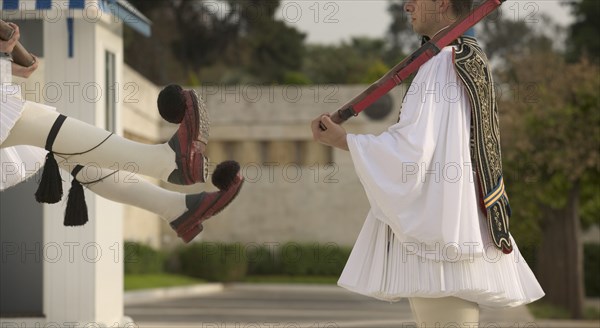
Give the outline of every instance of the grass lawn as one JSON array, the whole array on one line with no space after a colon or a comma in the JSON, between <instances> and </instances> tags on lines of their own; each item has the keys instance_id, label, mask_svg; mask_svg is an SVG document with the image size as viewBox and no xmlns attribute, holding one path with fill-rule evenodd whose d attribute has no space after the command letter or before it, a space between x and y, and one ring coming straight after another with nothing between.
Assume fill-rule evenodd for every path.
<instances>
[{"instance_id":1,"label":"grass lawn","mask_svg":"<svg viewBox=\"0 0 600 328\"><path fill-rule=\"evenodd\" d=\"M322 284L336 284L339 277L337 276L249 276L244 279L244 282L259 283L289 283Z\"/></svg>"},{"instance_id":2,"label":"grass lawn","mask_svg":"<svg viewBox=\"0 0 600 328\"><path fill-rule=\"evenodd\" d=\"M126 291L142 289L183 286L197 284L207 282L204 280L181 275L167 274L129 274L124 276L124 285ZM338 276L248 276L242 281L252 283L266 283L317 284L330 284L335 285L338 279Z\"/></svg>"},{"instance_id":3,"label":"grass lawn","mask_svg":"<svg viewBox=\"0 0 600 328\"><path fill-rule=\"evenodd\" d=\"M527 306L532 315L537 319L562 319L566 320L570 319L569 313L566 309L542 302L535 302L527 305ZM587 307L584 312L584 320L600 320L600 313L597 309L592 307Z\"/></svg>"},{"instance_id":4,"label":"grass lawn","mask_svg":"<svg viewBox=\"0 0 600 328\"><path fill-rule=\"evenodd\" d=\"M186 276L170 274L133 274L124 276L124 286L126 291L131 290L144 289L192 285L206 282L203 280Z\"/></svg>"},{"instance_id":5,"label":"grass lawn","mask_svg":"<svg viewBox=\"0 0 600 328\"><path fill-rule=\"evenodd\" d=\"M569 312L565 309L546 303L538 301L527 305L527 307L533 316L538 319L569 319Z\"/></svg>"}]
</instances>

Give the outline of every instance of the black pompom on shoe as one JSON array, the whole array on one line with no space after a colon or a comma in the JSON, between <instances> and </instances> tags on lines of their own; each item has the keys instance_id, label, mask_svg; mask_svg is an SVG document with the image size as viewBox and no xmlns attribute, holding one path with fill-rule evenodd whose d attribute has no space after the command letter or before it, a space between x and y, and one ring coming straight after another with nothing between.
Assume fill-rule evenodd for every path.
<instances>
[{"instance_id":1,"label":"black pompom on shoe","mask_svg":"<svg viewBox=\"0 0 600 328\"><path fill-rule=\"evenodd\" d=\"M157 100L157 104L159 112L162 118L171 123L178 124L182 122L186 111L186 102L182 87L178 85L173 84L167 86L160 92Z\"/></svg>"},{"instance_id":2,"label":"black pompom on shoe","mask_svg":"<svg viewBox=\"0 0 600 328\"><path fill-rule=\"evenodd\" d=\"M215 169L212 175L212 183L220 190L227 190L231 186L240 170L240 166L238 162L231 160L230 160L219 163Z\"/></svg>"}]
</instances>

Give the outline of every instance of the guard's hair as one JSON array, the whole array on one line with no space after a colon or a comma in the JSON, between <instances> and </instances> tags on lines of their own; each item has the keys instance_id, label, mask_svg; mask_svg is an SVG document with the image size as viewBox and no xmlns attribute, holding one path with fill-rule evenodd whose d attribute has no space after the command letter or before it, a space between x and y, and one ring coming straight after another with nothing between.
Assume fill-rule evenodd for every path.
<instances>
[{"instance_id":1,"label":"guard's hair","mask_svg":"<svg viewBox=\"0 0 600 328\"><path fill-rule=\"evenodd\" d=\"M451 0L451 4L453 9L453 12L459 17L466 15L471 11L473 4L473 0Z\"/></svg>"}]
</instances>

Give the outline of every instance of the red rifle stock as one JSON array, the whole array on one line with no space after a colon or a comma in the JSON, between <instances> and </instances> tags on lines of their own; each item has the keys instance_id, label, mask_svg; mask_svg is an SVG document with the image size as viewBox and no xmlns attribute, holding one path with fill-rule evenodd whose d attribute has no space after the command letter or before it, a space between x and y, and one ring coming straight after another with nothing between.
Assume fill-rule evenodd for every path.
<instances>
[{"instance_id":1,"label":"red rifle stock","mask_svg":"<svg viewBox=\"0 0 600 328\"><path fill-rule=\"evenodd\" d=\"M505 0L487 0L476 8L466 16L458 20L447 28L439 33L402 61L395 66L382 77L339 109L330 115L333 122L341 124L353 116L356 116L382 96L401 83L430 59L440 52L443 48L459 37L502 4ZM320 123L321 130L325 130L323 123Z\"/></svg>"}]
</instances>

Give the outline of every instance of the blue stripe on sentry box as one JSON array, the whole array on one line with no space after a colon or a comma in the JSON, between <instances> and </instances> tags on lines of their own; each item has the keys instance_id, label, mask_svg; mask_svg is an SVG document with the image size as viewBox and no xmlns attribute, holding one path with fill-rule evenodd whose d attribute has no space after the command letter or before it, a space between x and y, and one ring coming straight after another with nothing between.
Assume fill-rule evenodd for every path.
<instances>
[{"instance_id":1,"label":"blue stripe on sentry box","mask_svg":"<svg viewBox=\"0 0 600 328\"><path fill-rule=\"evenodd\" d=\"M5 10L15 10L19 9L19 0L4 0L3 2L2 9Z\"/></svg>"},{"instance_id":2,"label":"blue stripe on sentry box","mask_svg":"<svg viewBox=\"0 0 600 328\"><path fill-rule=\"evenodd\" d=\"M52 7L52 0L36 0L36 10L40 10L51 9Z\"/></svg>"},{"instance_id":3,"label":"blue stripe on sentry box","mask_svg":"<svg viewBox=\"0 0 600 328\"><path fill-rule=\"evenodd\" d=\"M85 7L85 0L69 0L69 9L84 9Z\"/></svg>"}]
</instances>

